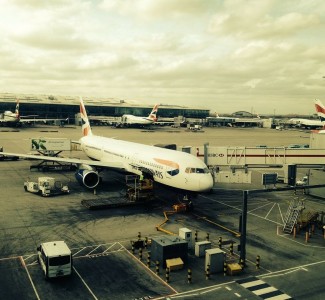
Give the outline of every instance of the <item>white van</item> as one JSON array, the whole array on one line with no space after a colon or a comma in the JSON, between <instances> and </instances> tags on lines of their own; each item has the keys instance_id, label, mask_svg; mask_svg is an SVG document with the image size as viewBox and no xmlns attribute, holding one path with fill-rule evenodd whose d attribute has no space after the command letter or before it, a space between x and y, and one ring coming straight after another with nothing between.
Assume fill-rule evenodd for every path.
<instances>
[{"instance_id":1,"label":"white van","mask_svg":"<svg viewBox=\"0 0 325 300\"><path fill-rule=\"evenodd\" d=\"M41 243L37 248L38 256L38 260L44 273L46 279L48 278L52 278L71 275L72 271L72 256L71 251L67 245L64 241L55 241L51 242Z\"/></svg>"}]
</instances>

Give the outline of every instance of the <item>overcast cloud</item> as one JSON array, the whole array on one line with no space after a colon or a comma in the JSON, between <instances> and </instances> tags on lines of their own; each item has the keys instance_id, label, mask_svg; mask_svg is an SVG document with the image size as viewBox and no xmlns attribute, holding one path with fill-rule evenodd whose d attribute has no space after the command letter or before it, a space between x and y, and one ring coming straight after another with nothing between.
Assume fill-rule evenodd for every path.
<instances>
[{"instance_id":1,"label":"overcast cloud","mask_svg":"<svg viewBox=\"0 0 325 300\"><path fill-rule=\"evenodd\" d=\"M91 96L129 100L134 100L148 104L158 103L208 108L213 112L223 113L245 110L260 114L287 113L314 113L313 100L317 98L325 102L325 1L319 0L173 0L0 0L0 40L1 92Z\"/></svg>"}]
</instances>

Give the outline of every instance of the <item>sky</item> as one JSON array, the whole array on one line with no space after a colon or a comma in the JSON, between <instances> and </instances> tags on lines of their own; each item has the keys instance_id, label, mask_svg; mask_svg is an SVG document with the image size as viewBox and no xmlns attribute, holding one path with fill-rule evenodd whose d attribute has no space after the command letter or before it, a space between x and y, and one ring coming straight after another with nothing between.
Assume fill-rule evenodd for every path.
<instances>
[{"instance_id":1,"label":"sky","mask_svg":"<svg viewBox=\"0 0 325 300\"><path fill-rule=\"evenodd\" d=\"M0 91L11 93L40 94L110 98L149 104L177 105L210 109L212 113L228 113L243 110L259 114L314 114L313 99L325 100L325 1L321 0L55 0L0 0Z\"/></svg>"}]
</instances>

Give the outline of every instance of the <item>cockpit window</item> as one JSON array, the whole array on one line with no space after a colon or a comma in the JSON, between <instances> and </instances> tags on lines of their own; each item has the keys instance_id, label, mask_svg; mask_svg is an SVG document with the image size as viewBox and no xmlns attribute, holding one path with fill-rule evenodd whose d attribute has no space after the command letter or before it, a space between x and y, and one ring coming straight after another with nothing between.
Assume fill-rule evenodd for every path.
<instances>
[{"instance_id":1,"label":"cockpit window","mask_svg":"<svg viewBox=\"0 0 325 300\"><path fill-rule=\"evenodd\" d=\"M174 176L178 174L179 173L179 169L174 169L176 170L167 171L168 174L172 176Z\"/></svg>"},{"instance_id":2,"label":"cockpit window","mask_svg":"<svg viewBox=\"0 0 325 300\"><path fill-rule=\"evenodd\" d=\"M207 168L193 168L187 167L185 170L186 173L209 173L209 169Z\"/></svg>"}]
</instances>

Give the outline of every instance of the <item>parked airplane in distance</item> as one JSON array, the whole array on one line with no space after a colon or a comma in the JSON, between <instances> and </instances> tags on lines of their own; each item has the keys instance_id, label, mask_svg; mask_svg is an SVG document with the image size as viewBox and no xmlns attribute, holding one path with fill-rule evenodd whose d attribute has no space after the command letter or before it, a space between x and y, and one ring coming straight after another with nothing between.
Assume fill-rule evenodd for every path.
<instances>
[{"instance_id":1,"label":"parked airplane in distance","mask_svg":"<svg viewBox=\"0 0 325 300\"><path fill-rule=\"evenodd\" d=\"M319 128L323 126L323 122L319 120L315 120L299 118L292 118L285 122L286 125L289 125L293 127L297 127L309 129L314 129Z\"/></svg>"},{"instance_id":2,"label":"parked airplane in distance","mask_svg":"<svg viewBox=\"0 0 325 300\"><path fill-rule=\"evenodd\" d=\"M324 124L325 118L325 107L321 101L317 99L315 101L315 106L317 114L320 119L321 122L323 122L322 125L325 126L325 122Z\"/></svg>"},{"instance_id":3,"label":"parked airplane in distance","mask_svg":"<svg viewBox=\"0 0 325 300\"><path fill-rule=\"evenodd\" d=\"M15 112L8 111L4 111L4 112L0 114L0 125L3 126L17 126L19 123L20 118L19 113L19 102L17 99L16 105Z\"/></svg>"},{"instance_id":4,"label":"parked airplane in distance","mask_svg":"<svg viewBox=\"0 0 325 300\"><path fill-rule=\"evenodd\" d=\"M3 112L5 113L0 114L0 126L15 127L19 127L23 124L43 123L57 121L66 121L69 119L57 119L51 118L53 119L45 118L35 118L38 116L36 115L21 116L19 112L19 99L17 99L16 104L15 112L7 111Z\"/></svg>"},{"instance_id":5,"label":"parked airplane in distance","mask_svg":"<svg viewBox=\"0 0 325 300\"><path fill-rule=\"evenodd\" d=\"M13 155L21 157L41 160L61 162L77 164L78 168L76 175L77 180L86 187L92 189L97 187L100 181L100 177L97 168L103 169L104 168L136 174L152 178L154 181L167 186L182 190L182 194L187 194L190 192L203 192L210 191L213 186L213 179L209 170L203 161L196 157L188 153L142 144L109 138L93 135L82 99L80 97L80 110L82 122L82 136L79 141L82 151L92 160L83 160L67 158L11 153L3 152L2 155Z\"/></svg>"},{"instance_id":6,"label":"parked airplane in distance","mask_svg":"<svg viewBox=\"0 0 325 300\"><path fill-rule=\"evenodd\" d=\"M124 114L121 118L121 123L116 126L119 127L141 127L150 125L156 122L157 120L158 104L155 104L150 114L146 117L142 117L128 114Z\"/></svg>"}]
</instances>

